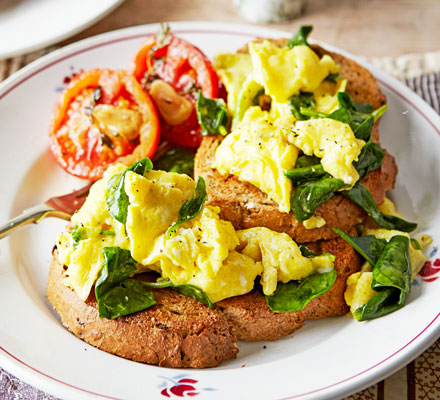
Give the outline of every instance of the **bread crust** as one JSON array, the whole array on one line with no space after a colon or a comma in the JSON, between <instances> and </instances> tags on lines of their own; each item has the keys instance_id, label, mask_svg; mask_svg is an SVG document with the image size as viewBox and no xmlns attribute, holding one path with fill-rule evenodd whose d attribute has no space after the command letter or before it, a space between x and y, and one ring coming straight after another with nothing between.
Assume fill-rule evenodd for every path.
<instances>
[{"instance_id":1,"label":"bread crust","mask_svg":"<svg viewBox=\"0 0 440 400\"><path fill-rule=\"evenodd\" d=\"M236 338L230 333L228 324L217 313L196 300L169 289L153 290L157 304L146 310L112 320L99 318L96 301L93 291L84 303L75 292L63 284L64 268L58 262L55 250L50 269L47 287L47 297L60 316L64 326L81 339L102 350L132 360L167 367L188 367L197 368L214 367L226 360L235 358L238 352Z\"/></svg>"},{"instance_id":2,"label":"bread crust","mask_svg":"<svg viewBox=\"0 0 440 400\"><path fill-rule=\"evenodd\" d=\"M214 367L227 360L235 358L238 352L237 340L252 341L279 339L290 334L303 326L305 320L345 314L349 310L344 300L344 293L348 276L360 269L360 258L352 248L341 238L328 241L318 241L307 245L317 253L329 252L335 255L335 268L338 274L335 284L325 295L313 300L301 311L282 313L274 313L267 306L264 295L257 290L216 303L212 310L195 300L170 289L153 290L157 304L146 310L112 320L99 318L96 301L93 291L84 303L75 292L63 284L65 269L59 264L55 250L50 270L47 287L47 297L59 315L64 326L82 340L104 351L136 361L167 367L188 367L197 368ZM146 277L136 276L141 279Z\"/></svg>"},{"instance_id":3,"label":"bread crust","mask_svg":"<svg viewBox=\"0 0 440 400\"><path fill-rule=\"evenodd\" d=\"M319 254L328 252L336 256L334 267L337 272L337 280L327 293L309 302L303 310L283 313L275 313L270 310L262 293L256 290L246 295L233 297L216 303L216 308L230 326L231 332L239 340L248 341L271 340L277 340L292 333L303 326L304 322L308 319L317 319L346 314L349 309L344 299L344 294L348 276L360 270L361 263L360 258L353 248L341 238L330 240L323 240L306 244L309 248Z\"/></svg>"}]
</instances>

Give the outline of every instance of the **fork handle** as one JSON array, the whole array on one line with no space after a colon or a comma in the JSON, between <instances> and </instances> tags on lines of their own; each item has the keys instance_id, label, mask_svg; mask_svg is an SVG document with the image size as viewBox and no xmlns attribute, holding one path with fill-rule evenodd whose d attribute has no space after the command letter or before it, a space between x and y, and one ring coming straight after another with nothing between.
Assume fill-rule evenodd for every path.
<instances>
[{"instance_id":1,"label":"fork handle","mask_svg":"<svg viewBox=\"0 0 440 400\"><path fill-rule=\"evenodd\" d=\"M0 239L4 238L17 229L32 223L38 224L42 220L49 217L54 217L64 219L70 221L71 215L67 213L53 209L43 204L28 209L18 216L14 218L4 225L0 226Z\"/></svg>"}]
</instances>

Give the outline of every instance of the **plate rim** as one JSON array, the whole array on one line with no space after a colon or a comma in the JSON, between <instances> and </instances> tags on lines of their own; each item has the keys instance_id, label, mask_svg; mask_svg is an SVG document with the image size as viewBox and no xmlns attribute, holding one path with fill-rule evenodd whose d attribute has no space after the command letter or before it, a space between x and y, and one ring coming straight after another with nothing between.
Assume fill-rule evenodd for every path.
<instances>
[{"instance_id":1,"label":"plate rim","mask_svg":"<svg viewBox=\"0 0 440 400\"><path fill-rule=\"evenodd\" d=\"M77 34L90 27L99 21L104 18L122 4L126 0L107 0L111 2L104 8L103 8L90 19L85 19L80 23L70 29L63 31L63 32L45 40L29 45L24 45L15 50L5 51L0 51L0 60L6 60L4 59L12 58L37 51L62 41Z\"/></svg>"},{"instance_id":2,"label":"plate rim","mask_svg":"<svg viewBox=\"0 0 440 400\"><path fill-rule=\"evenodd\" d=\"M304 398L321 391L320 396L345 396L371 385L397 371L424 351L437 339L440 333L439 312L436 317L415 337L400 349L366 370L331 385L298 395L283 398L285 399ZM114 39L127 40L133 36L141 37L157 29L158 24L146 24L116 30L90 37L56 50L36 60L12 75L0 84L0 100L17 87L52 64L74 56L79 52L89 51L98 46L110 45ZM0 358L2 366L7 364L6 370L23 380L42 390L58 395L67 396L82 394L91 398L116 398L89 391L51 377L16 358L0 345ZM313 41L332 51L335 51L352 59L367 68L379 81L383 85L412 106L433 128L440 136L440 117L431 106L401 82L374 67L364 60L336 47L317 41ZM200 21L194 22L188 21L170 22L176 33L182 33L186 29L194 33L202 30L211 32L241 34L248 36L265 34L279 36L292 34L290 32L245 24ZM414 348L411 344L421 337L422 342ZM391 360L394 356L403 351L401 358ZM369 373L376 367L375 373ZM385 363L384 367L376 368ZM70 392L73 388L75 393Z\"/></svg>"}]
</instances>

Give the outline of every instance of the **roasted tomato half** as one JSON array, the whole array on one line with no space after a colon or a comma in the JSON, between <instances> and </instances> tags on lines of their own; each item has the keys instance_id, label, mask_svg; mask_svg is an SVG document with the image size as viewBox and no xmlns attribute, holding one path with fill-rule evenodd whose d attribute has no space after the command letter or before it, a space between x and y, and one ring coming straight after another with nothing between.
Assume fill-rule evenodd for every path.
<instances>
[{"instance_id":1,"label":"roasted tomato half","mask_svg":"<svg viewBox=\"0 0 440 400\"><path fill-rule=\"evenodd\" d=\"M200 89L205 97L216 98L219 94L219 79L209 60L199 49L185 41L171 34L158 34L149 36L137 54L129 70L141 84L144 89L152 96L158 108L161 120L162 132L162 138L182 146L197 147L201 142L200 127L197 119L196 110L197 93Z\"/></svg>"},{"instance_id":2,"label":"roasted tomato half","mask_svg":"<svg viewBox=\"0 0 440 400\"><path fill-rule=\"evenodd\" d=\"M108 165L116 161L128 164L144 157L152 157L158 145L160 133L160 123L154 103L135 78L126 72L107 69L93 69L77 75L64 91L56 104L49 132L51 150L60 166L73 175L94 181L101 178Z\"/></svg>"}]
</instances>

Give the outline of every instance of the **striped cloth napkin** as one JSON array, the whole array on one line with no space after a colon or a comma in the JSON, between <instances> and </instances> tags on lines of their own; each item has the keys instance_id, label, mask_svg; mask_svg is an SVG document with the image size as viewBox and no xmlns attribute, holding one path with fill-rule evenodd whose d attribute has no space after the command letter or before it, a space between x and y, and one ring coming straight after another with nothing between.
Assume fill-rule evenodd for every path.
<instances>
[{"instance_id":1,"label":"striped cloth napkin","mask_svg":"<svg viewBox=\"0 0 440 400\"><path fill-rule=\"evenodd\" d=\"M440 400L440 338L435 344L407 366L388 378L360 392L345 398L345 400ZM400 57L396 59L368 59L369 62L405 82L407 86L429 103L436 111L440 114L440 71L434 72L440 68L440 52L421 55L409 55ZM5 400L57 400L57 399L27 384L0 368L0 399ZM0 82L7 77L29 63L55 49L55 46L37 52L7 60L0 60Z\"/></svg>"}]
</instances>

